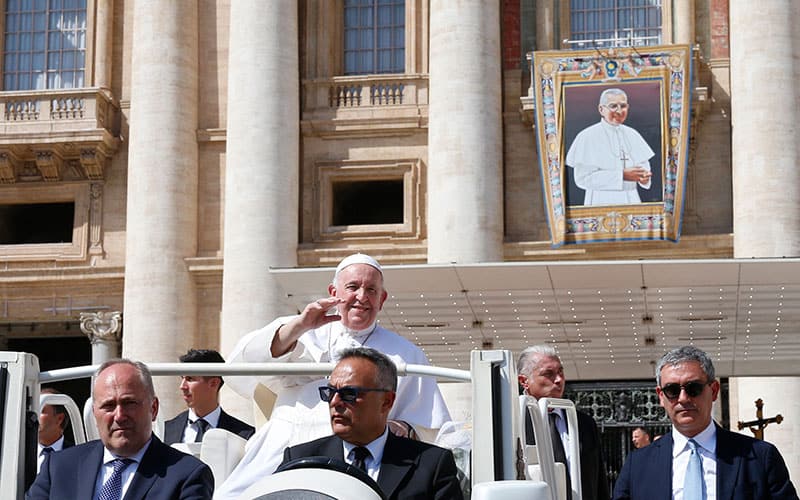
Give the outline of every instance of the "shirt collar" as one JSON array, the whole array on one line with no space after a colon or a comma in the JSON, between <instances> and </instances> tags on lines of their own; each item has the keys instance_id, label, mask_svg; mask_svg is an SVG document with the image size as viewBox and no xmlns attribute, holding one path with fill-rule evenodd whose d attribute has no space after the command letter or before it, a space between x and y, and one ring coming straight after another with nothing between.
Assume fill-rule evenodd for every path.
<instances>
[{"instance_id":1,"label":"shirt collar","mask_svg":"<svg viewBox=\"0 0 800 500\"><path fill-rule=\"evenodd\" d=\"M141 462L143 456L149 447L152 441L152 435L142 448L135 454L129 457L120 457L115 455L110 451L104 447L104 451L103 464L107 464L112 461L116 459L123 458L127 458L139 463Z\"/></svg>"},{"instance_id":2,"label":"shirt collar","mask_svg":"<svg viewBox=\"0 0 800 500\"><path fill-rule=\"evenodd\" d=\"M388 426L384 431L384 433L374 440L363 447L368 449L371 455L371 463L380 464L388 436ZM345 457L349 456L350 452L358 446L343 440L344 450Z\"/></svg>"},{"instance_id":3,"label":"shirt collar","mask_svg":"<svg viewBox=\"0 0 800 500\"><path fill-rule=\"evenodd\" d=\"M63 433L60 438L51 444L46 446L39 443L38 446L39 455L45 447L50 447L54 451L62 451L64 443L64 438Z\"/></svg>"},{"instance_id":4,"label":"shirt collar","mask_svg":"<svg viewBox=\"0 0 800 500\"><path fill-rule=\"evenodd\" d=\"M692 439L701 447L712 454L715 454L716 450L716 426L713 418L705 429L695 436ZM688 446L688 440L690 439L682 434L673 426L672 431L673 443L673 457L677 456L685 450Z\"/></svg>"},{"instance_id":5,"label":"shirt collar","mask_svg":"<svg viewBox=\"0 0 800 500\"><path fill-rule=\"evenodd\" d=\"M198 417L194 410L191 408L188 409L188 420L187 425L193 424L198 418L202 418L208 423L210 427L214 428L218 427L219 420L221 413L221 407L218 405L215 409L206 415L202 417Z\"/></svg>"}]
</instances>

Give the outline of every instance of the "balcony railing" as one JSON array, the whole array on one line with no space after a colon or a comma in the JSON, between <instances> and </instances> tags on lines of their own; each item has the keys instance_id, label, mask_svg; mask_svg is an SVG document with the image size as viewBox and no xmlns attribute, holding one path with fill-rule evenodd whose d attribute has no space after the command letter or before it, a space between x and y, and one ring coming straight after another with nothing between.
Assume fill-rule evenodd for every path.
<instances>
[{"instance_id":1,"label":"balcony railing","mask_svg":"<svg viewBox=\"0 0 800 500\"><path fill-rule=\"evenodd\" d=\"M117 108L107 91L96 88L67 89L0 92L0 183L9 183L38 180L55 181L78 172L85 178L96 179L103 177L104 164L117 148L118 140L115 128ZM83 168L66 173L64 166L73 160Z\"/></svg>"},{"instance_id":2,"label":"balcony railing","mask_svg":"<svg viewBox=\"0 0 800 500\"><path fill-rule=\"evenodd\" d=\"M330 135L373 135L385 133L390 128L394 134L418 129L427 125L428 87L428 75L407 75L373 75L338 77L327 79L309 80L303 81L303 120L305 133L323 136Z\"/></svg>"}]
</instances>

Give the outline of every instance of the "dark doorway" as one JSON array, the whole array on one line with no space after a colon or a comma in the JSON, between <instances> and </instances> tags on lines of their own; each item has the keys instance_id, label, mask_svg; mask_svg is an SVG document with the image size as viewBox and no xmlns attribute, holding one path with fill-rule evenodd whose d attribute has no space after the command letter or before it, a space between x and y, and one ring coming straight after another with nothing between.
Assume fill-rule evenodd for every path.
<instances>
[{"instance_id":1,"label":"dark doorway","mask_svg":"<svg viewBox=\"0 0 800 500\"><path fill-rule=\"evenodd\" d=\"M42 337L8 338L8 351L32 353L38 357L40 370L45 371L91 364L91 344L87 336L60 337ZM89 398L91 382L87 378L54 383L47 385L71 397L82 411L84 402ZM69 427L66 432L72 433Z\"/></svg>"}]
</instances>

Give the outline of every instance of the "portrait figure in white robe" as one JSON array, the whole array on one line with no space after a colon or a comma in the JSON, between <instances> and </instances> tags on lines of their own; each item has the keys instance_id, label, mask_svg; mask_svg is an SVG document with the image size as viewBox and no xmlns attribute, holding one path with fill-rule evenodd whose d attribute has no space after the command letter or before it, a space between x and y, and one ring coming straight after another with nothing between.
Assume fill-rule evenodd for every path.
<instances>
[{"instance_id":1,"label":"portrait figure in white robe","mask_svg":"<svg viewBox=\"0 0 800 500\"><path fill-rule=\"evenodd\" d=\"M628 116L629 108L628 97L625 91L619 88L607 88L601 93L598 106L600 120L580 131L572 142L567 153L565 163L570 168L575 185L585 191L583 206L626 205L641 203L640 190L650 190L653 186L653 171L650 161L656 154L638 131L624 124ZM655 192L651 198L661 199Z\"/></svg>"}]
</instances>

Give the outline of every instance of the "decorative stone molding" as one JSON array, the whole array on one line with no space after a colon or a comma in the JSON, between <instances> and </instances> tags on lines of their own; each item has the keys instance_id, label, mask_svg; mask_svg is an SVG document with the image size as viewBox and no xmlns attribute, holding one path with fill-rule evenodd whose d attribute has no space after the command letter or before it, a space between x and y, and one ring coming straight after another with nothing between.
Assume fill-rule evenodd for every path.
<instances>
[{"instance_id":1,"label":"decorative stone molding","mask_svg":"<svg viewBox=\"0 0 800 500\"><path fill-rule=\"evenodd\" d=\"M6 150L0 151L0 183L5 184L12 184L16 182L16 171L20 164L19 158L11 152Z\"/></svg>"},{"instance_id":2,"label":"decorative stone molding","mask_svg":"<svg viewBox=\"0 0 800 500\"><path fill-rule=\"evenodd\" d=\"M100 342L119 342L121 338L122 315L120 311L110 311L108 312L101 311L97 312L84 312L80 314L80 327L82 332L88 336L92 344Z\"/></svg>"},{"instance_id":3,"label":"decorative stone molding","mask_svg":"<svg viewBox=\"0 0 800 500\"><path fill-rule=\"evenodd\" d=\"M107 158L103 152L96 148L83 148L80 153L80 164L86 177L91 180L102 180L104 176L104 172L107 162Z\"/></svg>"},{"instance_id":4,"label":"decorative stone molding","mask_svg":"<svg viewBox=\"0 0 800 500\"><path fill-rule=\"evenodd\" d=\"M12 154L18 164L12 168L0 158L0 183L45 182L76 180L103 180L106 164L117 149L119 142L116 119L118 109L107 90L98 88L38 90L3 92L0 98L0 151ZM76 179L71 167L74 162L81 165L77 172L80 177Z\"/></svg>"},{"instance_id":5,"label":"decorative stone molding","mask_svg":"<svg viewBox=\"0 0 800 500\"><path fill-rule=\"evenodd\" d=\"M103 198L103 183L96 182L91 184L90 188L89 239L89 255L102 255L105 253L102 245L102 220Z\"/></svg>"},{"instance_id":6,"label":"decorative stone molding","mask_svg":"<svg viewBox=\"0 0 800 500\"><path fill-rule=\"evenodd\" d=\"M60 154L52 150L37 150L35 154L35 161L38 169L42 176L42 179L47 182L52 182L60 180L61 176L60 172L63 165L63 159Z\"/></svg>"}]
</instances>

